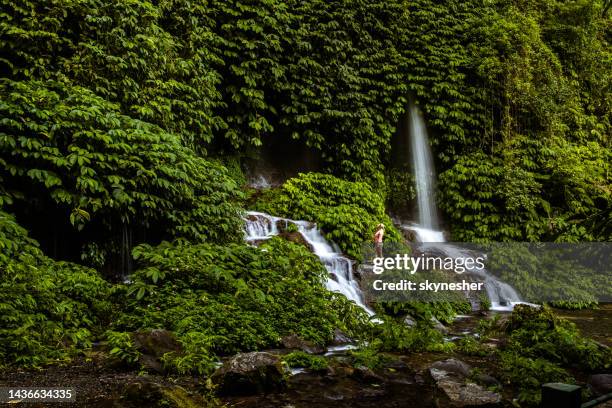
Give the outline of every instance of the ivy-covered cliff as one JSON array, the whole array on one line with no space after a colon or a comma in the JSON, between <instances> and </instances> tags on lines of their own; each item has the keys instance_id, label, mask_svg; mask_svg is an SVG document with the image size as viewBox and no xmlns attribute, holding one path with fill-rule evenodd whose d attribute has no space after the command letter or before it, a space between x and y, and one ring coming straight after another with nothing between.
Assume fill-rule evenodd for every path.
<instances>
[{"instance_id":1,"label":"ivy-covered cliff","mask_svg":"<svg viewBox=\"0 0 612 408\"><path fill-rule=\"evenodd\" d=\"M401 241L389 214L412 205L415 177L396 159L409 153L394 149L410 99L420 106L427 123L438 174L438 204L448 231L456 241L608 241L612 239L612 15L610 0L339 0L206 0L0 0L0 367L37 366L70 360L100 341L114 357L134 369L140 360L133 333L154 329L170 330L184 349L164 358L165 369L174 373L210 374L219 356L279 346L283 337L297 335L317 346L330 344L337 328L370 345L352 355L355 364L381 366L381 352L450 352L454 350L432 326L431 317L447 322L463 307L410 305L419 327L407 328L392 306L380 311L382 325L373 325L355 305L324 289L326 274L316 258L298 244L275 238L259 250L243 243L243 209L261 209L280 216L316 222L346 255L359 260L361 242L369 240L377 223L388 224L387 239ZM520 377L515 371L526 369L523 402L535 405L538 381L567 379L565 370L592 351L594 363L586 369L610 370L609 355L544 311L539 327L515 326L550 340L532 342L507 330L512 345L496 356L510 381ZM285 180L283 187L256 193L245 184L245 164L270 145L281 151L285 145L315 153L320 169ZM482 345L458 345L464 353L483 353Z\"/></svg>"}]
</instances>

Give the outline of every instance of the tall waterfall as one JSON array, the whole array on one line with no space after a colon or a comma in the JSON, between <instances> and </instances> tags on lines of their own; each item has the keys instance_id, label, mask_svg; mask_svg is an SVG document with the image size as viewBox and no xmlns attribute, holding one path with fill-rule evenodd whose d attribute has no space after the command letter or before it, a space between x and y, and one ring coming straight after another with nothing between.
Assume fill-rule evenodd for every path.
<instances>
[{"instance_id":1,"label":"tall waterfall","mask_svg":"<svg viewBox=\"0 0 612 408\"><path fill-rule=\"evenodd\" d=\"M312 248L314 253L320 260L328 271L328 277L326 281L326 286L328 290L337 292L342 294L362 308L371 316L375 313L364 303L363 296L358 284L353 275L353 264L351 260L343 256L337 248L325 239L315 224L305 221L282 218L259 212L248 211L245 218L245 238L247 242L255 243L272 237L279 234L279 225L286 226L290 224L297 226L299 232Z\"/></svg>"},{"instance_id":2,"label":"tall waterfall","mask_svg":"<svg viewBox=\"0 0 612 408\"><path fill-rule=\"evenodd\" d=\"M444 243L445 239L440 227L437 208L435 202L435 182L436 176L427 131L422 113L412 100L410 101L408 119L409 123L410 153L411 162L416 181L417 205L417 225L404 224L400 227L413 231L418 241L422 243ZM491 302L491 310L512 310L514 305L521 302L520 296L510 285L499 280L485 270L481 271L470 270L466 271L478 276L484 282L488 297ZM448 256L456 258L470 256L465 250L457 246L446 244L438 246L438 250L442 250Z\"/></svg>"},{"instance_id":3,"label":"tall waterfall","mask_svg":"<svg viewBox=\"0 0 612 408\"><path fill-rule=\"evenodd\" d=\"M411 101L409 107L409 113L408 117L409 123L410 147L412 167L416 181L418 224L423 228L434 230L440 228L435 201L435 174L430 146L427 132L423 116L419 108Z\"/></svg>"}]
</instances>

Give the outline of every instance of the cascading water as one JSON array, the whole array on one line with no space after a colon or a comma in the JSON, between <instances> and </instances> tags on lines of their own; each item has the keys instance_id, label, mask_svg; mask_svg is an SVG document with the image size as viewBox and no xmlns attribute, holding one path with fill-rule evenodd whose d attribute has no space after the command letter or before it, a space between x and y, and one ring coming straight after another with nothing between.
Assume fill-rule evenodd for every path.
<instances>
[{"instance_id":1,"label":"cascading water","mask_svg":"<svg viewBox=\"0 0 612 408\"><path fill-rule=\"evenodd\" d=\"M412 166L416 181L418 223L423 229L435 230L440 227L438 219L434 193L435 179L433 161L427 133L423 117L419 108L412 101L409 106L409 114L408 116Z\"/></svg>"},{"instance_id":2,"label":"cascading water","mask_svg":"<svg viewBox=\"0 0 612 408\"><path fill-rule=\"evenodd\" d=\"M418 225L404 225L400 227L413 231L418 241L422 243L441 243L446 242L443 233L438 230L440 226L437 209L435 202L435 174L428 136L423 116L419 108L411 101L409 105L408 124L411 152L411 162L416 181ZM511 311L516 303L522 303L519 295L511 286L504 282L500 281L485 270L468 270L467 273L471 273L484 280L485 286L491 305L491 310ZM457 258L468 256L466 250L448 244L437 248L444 251L447 256Z\"/></svg>"},{"instance_id":3,"label":"cascading water","mask_svg":"<svg viewBox=\"0 0 612 408\"><path fill-rule=\"evenodd\" d=\"M279 234L279 223L296 225L300 233L312 248L315 255L319 257L329 273L326 285L328 290L337 292L342 294L365 310L370 316L375 315L373 311L365 305L362 293L357 282L354 278L352 261L345 257L326 240L316 226L310 222L277 217L259 212L250 211L246 213L245 224L246 241L253 243L268 239Z\"/></svg>"}]
</instances>

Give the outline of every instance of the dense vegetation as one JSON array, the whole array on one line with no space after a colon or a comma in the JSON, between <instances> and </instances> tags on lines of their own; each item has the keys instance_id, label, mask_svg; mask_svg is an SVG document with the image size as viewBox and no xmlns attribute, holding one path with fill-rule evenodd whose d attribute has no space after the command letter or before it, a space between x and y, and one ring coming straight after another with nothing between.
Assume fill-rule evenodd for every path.
<instances>
[{"instance_id":1,"label":"dense vegetation","mask_svg":"<svg viewBox=\"0 0 612 408\"><path fill-rule=\"evenodd\" d=\"M453 239L461 241L603 241L612 239L612 93L612 26L608 0L448 0L380 1L266 0L251 4L236 0L189 1L185 0L0 0L0 364L35 366L66 360L101 340L124 362L138 365L139 355L133 344L133 333L162 327L175 333L185 352L164 358L168 369L181 373L209 373L219 355L278 346L283 335L294 334L323 346L339 328L369 343L351 356L355 363L373 367L383 364L382 352L454 351L432 327L431 316L447 321L466 304L378 304L383 324L371 325L358 308L324 289L325 269L303 246L274 239L257 249L243 243L241 211L248 208L315 222L350 257L358 260L377 223L387 224L387 241L402 241L388 214L390 208L409 207L414 196L414 178L392 152L409 99L417 102L425 114L439 173L438 200ZM540 381L571 379L565 369L580 363L582 370L609 369L609 358L546 310L530 319L512 318L509 345L499 356L506 381L522 383L521 402L536 403L535 390ZM284 181L283 186L260 193L244 192L244 162L265 146L293 143L314 149L322 167ZM584 304L591 305L606 279L586 279L571 292ZM324 362L293 353L285 363L323 369ZM529 282L518 272L505 278L530 296ZM482 353L480 346L466 341L458 347L462 352ZM418 320L417 328L408 328L400 321L408 312ZM567 279L573 268L559 271Z\"/></svg>"},{"instance_id":2,"label":"dense vegetation","mask_svg":"<svg viewBox=\"0 0 612 408\"><path fill-rule=\"evenodd\" d=\"M342 251L353 258L361 260L363 256L364 244L371 242L374 229L380 222L386 226L386 240L390 242L401 242L401 236L386 213L384 196L379 195L367 184L363 182L349 182L330 175L314 173L307 173L288 180L280 189L273 189L265 191L254 204L256 209L280 216L314 221L323 231L327 238L337 243Z\"/></svg>"}]
</instances>

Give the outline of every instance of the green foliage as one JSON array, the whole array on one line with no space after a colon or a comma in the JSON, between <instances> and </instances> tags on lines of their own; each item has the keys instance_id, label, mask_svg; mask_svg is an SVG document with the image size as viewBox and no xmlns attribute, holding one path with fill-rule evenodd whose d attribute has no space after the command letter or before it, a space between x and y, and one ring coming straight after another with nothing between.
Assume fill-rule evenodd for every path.
<instances>
[{"instance_id":1,"label":"green foliage","mask_svg":"<svg viewBox=\"0 0 612 408\"><path fill-rule=\"evenodd\" d=\"M490 333L492 329L497 330L505 330L509 336L507 343L499 353L503 380L519 389L518 401L525 406L539 406L541 384L551 382L576 383L566 369L578 369L588 372L607 370L612 366L612 351L601 347L592 340L582 337L572 322L556 317L549 307L534 308L524 305L516 306L505 327L500 327L496 321L490 321L490 325L485 331Z\"/></svg>"},{"instance_id":2,"label":"green foliage","mask_svg":"<svg viewBox=\"0 0 612 408\"><path fill-rule=\"evenodd\" d=\"M387 190L386 201L387 208L394 210L400 210L406 208L406 204L416 197L415 179L413 174L406 168L390 168L385 174Z\"/></svg>"},{"instance_id":3,"label":"green foliage","mask_svg":"<svg viewBox=\"0 0 612 408\"><path fill-rule=\"evenodd\" d=\"M217 359L213 352L213 343L216 337L197 331L189 331L179 338L185 352L178 355L171 353L166 353L162 358L165 367L180 374L191 374L204 375L213 371L217 366Z\"/></svg>"},{"instance_id":4,"label":"green foliage","mask_svg":"<svg viewBox=\"0 0 612 408\"><path fill-rule=\"evenodd\" d=\"M5 80L0 83L0 92L4 97L0 107L1 120L0 139L0 176L4 183L5 192L13 200L30 200L31 196L48 198L70 218L70 222L79 230L91 223L97 228L97 235L115 223L131 224L148 229L152 224L170 236L179 236L199 241L203 240L230 241L240 238L240 222L237 209L232 202L237 198L236 183L228 177L223 167L197 157L192 151L182 146L178 138L154 126L122 115L116 105L108 102L84 88L67 86L59 82L41 81L16 82Z\"/></svg>"},{"instance_id":5,"label":"green foliage","mask_svg":"<svg viewBox=\"0 0 612 408\"><path fill-rule=\"evenodd\" d=\"M449 217L453 225L453 238L459 241L473 242L553 240L563 242L609 240L612 228L609 217L612 206L612 179L610 171L612 160L612 151L594 142L580 145L557 139L542 143L520 139L508 145L501 156L475 153L461 157L454 166L440 175L441 207Z\"/></svg>"},{"instance_id":6,"label":"green foliage","mask_svg":"<svg viewBox=\"0 0 612 408\"><path fill-rule=\"evenodd\" d=\"M492 354L492 350L488 349L472 336L465 336L460 339L456 342L457 350L461 353L465 355L474 356L479 356L483 357Z\"/></svg>"},{"instance_id":7,"label":"green foliage","mask_svg":"<svg viewBox=\"0 0 612 408\"><path fill-rule=\"evenodd\" d=\"M186 144L203 149L202 143L211 140L213 130L224 126L224 122L213 114L213 109L219 102L220 95L216 86L220 83L219 73L211 68L211 63L217 58L210 52L211 40L210 26L214 23L205 4L193 4L186 1L165 1L154 3L144 0L98 2L94 0L78 1L61 0L49 2L40 0L2 1L4 17L0 26L5 34L0 45L3 57L0 61L3 71L9 78L22 80L39 79L66 80L76 86L85 86L107 101L119 104L122 114L161 126L167 132L180 134Z\"/></svg>"},{"instance_id":8,"label":"green foliage","mask_svg":"<svg viewBox=\"0 0 612 408\"><path fill-rule=\"evenodd\" d=\"M283 356L283 360L289 367L294 368L300 367L309 369L314 371L318 371L327 369L328 365L328 361L325 357L313 355L306 353L302 351L295 351Z\"/></svg>"},{"instance_id":9,"label":"green foliage","mask_svg":"<svg viewBox=\"0 0 612 408\"><path fill-rule=\"evenodd\" d=\"M234 244L226 246L208 244L186 245L164 243L155 248L144 245L134 248L134 255L141 268L132 275L133 282L127 286L128 301L124 313L115 323L119 330L130 331L163 327L174 332L187 348L184 356L169 356L165 364L184 372L209 372L216 355L277 346L284 335L294 334L318 344L330 342L336 327L355 335L366 321L366 313L340 295L327 291L323 284L327 272L319 260L304 247L278 238L273 238L258 248Z\"/></svg>"},{"instance_id":10,"label":"green foliage","mask_svg":"<svg viewBox=\"0 0 612 408\"><path fill-rule=\"evenodd\" d=\"M118 358L127 364L131 365L137 362L140 356L140 355L133 342L130 333L123 332L107 331L105 335L107 339L110 350L109 354Z\"/></svg>"},{"instance_id":11,"label":"green foliage","mask_svg":"<svg viewBox=\"0 0 612 408\"><path fill-rule=\"evenodd\" d=\"M599 259L604 260L604 256L608 253L608 249L597 244L590 246L578 246L571 244L557 244L538 251L538 244L526 245L507 244L509 245L495 245L490 253L490 260L489 271L514 287L521 295L524 300L537 303L550 302L556 306L571 309L577 309L596 306L599 299L606 299L612 296L612 289L609 284L609 280L604 271L606 267Z\"/></svg>"},{"instance_id":12,"label":"green foliage","mask_svg":"<svg viewBox=\"0 0 612 408\"><path fill-rule=\"evenodd\" d=\"M610 112L612 108L609 21L603 1L518 0L382 1L267 0L253 5L234 0L212 0L203 4L182 0L82 1L2 0L0 73L7 83L62 83L69 95L90 91L86 106L103 104L88 100L95 97L112 106L117 115L156 126L197 153L251 150L271 140L297 139L319 151L328 171L351 180L368 181L375 189L385 190L382 164L387 162L391 138L410 96L417 100L425 114L442 174L442 202L456 240L609 240L612 227L610 189ZM27 175L38 184L46 182L55 189L67 181L52 168L22 162ZM44 118L32 119L32 109L22 120L36 122L29 127L14 115L1 126L28 128L38 135L33 140L24 132L15 131L33 152L47 137L34 129ZM80 226L94 216L86 205L72 199L71 220ZM388 202L393 205L402 198L406 182L391 175ZM80 107L71 113L84 122L83 129L76 124L70 129L91 132L91 111ZM79 189L99 190L90 171L85 169ZM326 218L360 218L360 214L342 209ZM103 122L107 109L101 109L95 120ZM48 109L40 109L40 115L56 114ZM150 201L136 200L148 209Z\"/></svg>"},{"instance_id":13,"label":"green foliage","mask_svg":"<svg viewBox=\"0 0 612 408\"><path fill-rule=\"evenodd\" d=\"M511 333L508 345L510 349L520 350L521 355L533 358L543 358L565 367L571 367L576 366L589 371L609 369L612 365L612 351L601 347L593 341L582 337L574 324L566 320L556 317L549 307L545 306L539 309L519 304L515 309L511 317L508 329Z\"/></svg>"},{"instance_id":14,"label":"green foliage","mask_svg":"<svg viewBox=\"0 0 612 408\"><path fill-rule=\"evenodd\" d=\"M501 354L502 379L507 383L511 384L519 388L518 401L525 406L539 406L541 398L541 385L550 382L575 383L574 379L565 370L546 360L541 358L532 358L524 357L516 353L509 353L505 352Z\"/></svg>"},{"instance_id":15,"label":"green foliage","mask_svg":"<svg viewBox=\"0 0 612 408\"><path fill-rule=\"evenodd\" d=\"M382 351L407 352L413 352L436 351L447 352L451 351L455 346L451 343L445 343L443 334L433 328L430 322L421 322L415 327L409 327L403 323L399 322L392 318L386 317L381 324L376 325L372 333L372 346Z\"/></svg>"},{"instance_id":16,"label":"green foliage","mask_svg":"<svg viewBox=\"0 0 612 408\"><path fill-rule=\"evenodd\" d=\"M46 257L38 250L37 245L15 221L13 217L0 210L0 310L0 360L5 364L14 364L37 367L58 360L65 360L79 351L91 345L92 337L111 317L113 310L109 301L111 293L110 285L98 276L95 271L78 265L64 262L56 262Z\"/></svg>"},{"instance_id":17,"label":"green foliage","mask_svg":"<svg viewBox=\"0 0 612 408\"><path fill-rule=\"evenodd\" d=\"M387 364L393 360L388 354L381 353L381 342L377 339L372 342L358 349L349 351L349 355L353 366L358 367L362 366L371 369L378 369L382 368Z\"/></svg>"},{"instance_id":18,"label":"green foliage","mask_svg":"<svg viewBox=\"0 0 612 408\"><path fill-rule=\"evenodd\" d=\"M274 215L315 221L326 237L339 245L340 249L346 254L356 259L361 259L363 244L371 241L376 226L380 223L384 223L386 227L386 241L395 242L401 242L401 235L393 226L389 216L385 213L384 198L377 194L368 184L361 182L352 182L340 179L328 174L306 173L290 179L278 190L271 190L263 194L255 204L256 209L267 212Z\"/></svg>"}]
</instances>

